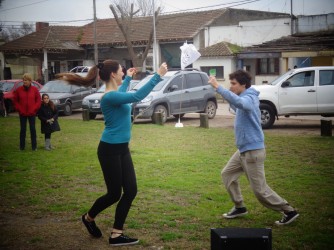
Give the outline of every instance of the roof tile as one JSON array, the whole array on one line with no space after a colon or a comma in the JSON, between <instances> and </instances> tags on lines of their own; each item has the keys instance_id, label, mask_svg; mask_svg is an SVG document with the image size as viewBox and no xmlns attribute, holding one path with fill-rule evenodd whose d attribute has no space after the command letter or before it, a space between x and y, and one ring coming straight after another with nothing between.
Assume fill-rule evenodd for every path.
<instances>
[{"instance_id":1,"label":"roof tile","mask_svg":"<svg viewBox=\"0 0 334 250\"><path fill-rule=\"evenodd\" d=\"M236 52L241 49L240 48L239 46L235 45L225 42L222 42L215 44L199 50L199 53L200 51L202 57L206 57L225 56L233 56L235 52Z\"/></svg>"}]
</instances>

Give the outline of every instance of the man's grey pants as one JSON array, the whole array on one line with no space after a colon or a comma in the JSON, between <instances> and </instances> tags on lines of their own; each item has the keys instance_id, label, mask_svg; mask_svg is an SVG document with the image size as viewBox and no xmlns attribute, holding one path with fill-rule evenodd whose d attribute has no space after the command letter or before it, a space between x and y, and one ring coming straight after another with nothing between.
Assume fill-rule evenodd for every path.
<instances>
[{"instance_id":1,"label":"man's grey pants","mask_svg":"<svg viewBox=\"0 0 334 250\"><path fill-rule=\"evenodd\" d=\"M244 206L243 199L239 185L239 178L242 173L245 173L249 181L251 187L257 199L265 206L274 210L285 212L289 212L294 210L294 208L288 205L288 202L282 198L267 185L265 176L264 167L264 161L266 157L266 153L265 149L261 149L257 150L252 150L241 153L237 150L224 168L221 173L223 182L234 203L236 208Z\"/></svg>"}]
</instances>

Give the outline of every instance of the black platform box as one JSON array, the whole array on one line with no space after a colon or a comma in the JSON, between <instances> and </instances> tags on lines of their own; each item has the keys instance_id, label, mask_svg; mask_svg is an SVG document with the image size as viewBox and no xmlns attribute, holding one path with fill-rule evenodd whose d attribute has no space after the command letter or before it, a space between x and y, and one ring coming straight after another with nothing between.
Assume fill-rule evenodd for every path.
<instances>
[{"instance_id":1,"label":"black platform box","mask_svg":"<svg viewBox=\"0 0 334 250\"><path fill-rule=\"evenodd\" d=\"M272 250L272 233L270 228L211 228L211 250L248 250L246 249L255 250Z\"/></svg>"}]
</instances>

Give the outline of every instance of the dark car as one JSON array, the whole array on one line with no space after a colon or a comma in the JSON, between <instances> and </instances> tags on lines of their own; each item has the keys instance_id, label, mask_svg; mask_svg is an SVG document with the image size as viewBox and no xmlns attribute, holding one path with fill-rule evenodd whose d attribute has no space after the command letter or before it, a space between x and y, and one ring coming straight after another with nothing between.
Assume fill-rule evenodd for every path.
<instances>
[{"instance_id":1,"label":"dark car","mask_svg":"<svg viewBox=\"0 0 334 250\"><path fill-rule=\"evenodd\" d=\"M14 111L15 111L15 109L13 103L13 99L14 91L19 87L23 85L23 80L21 79L13 79L11 80L0 80L0 91L2 91L4 95L4 100L7 113ZM38 88L39 91L43 86L39 83L35 81L32 81L32 86L34 86Z\"/></svg>"},{"instance_id":2,"label":"dark car","mask_svg":"<svg viewBox=\"0 0 334 250\"><path fill-rule=\"evenodd\" d=\"M89 86L89 88L67 84L65 81L59 80L53 80L55 81L50 81L45 84L40 91L41 95L44 93L47 93L56 106L59 112L61 112L67 116L72 114L72 110L81 108L81 105L83 98L95 92Z\"/></svg>"}]
</instances>

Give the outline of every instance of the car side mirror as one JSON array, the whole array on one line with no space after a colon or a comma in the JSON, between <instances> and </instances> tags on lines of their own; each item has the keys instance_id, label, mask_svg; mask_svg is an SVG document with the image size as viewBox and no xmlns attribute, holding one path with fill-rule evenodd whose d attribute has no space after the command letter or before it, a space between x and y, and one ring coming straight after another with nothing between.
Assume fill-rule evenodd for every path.
<instances>
[{"instance_id":1,"label":"car side mirror","mask_svg":"<svg viewBox=\"0 0 334 250\"><path fill-rule=\"evenodd\" d=\"M283 82L281 86L283 88L290 87L291 85L292 84L288 81L284 82Z\"/></svg>"}]
</instances>

